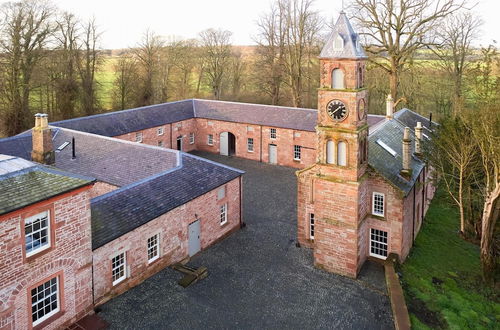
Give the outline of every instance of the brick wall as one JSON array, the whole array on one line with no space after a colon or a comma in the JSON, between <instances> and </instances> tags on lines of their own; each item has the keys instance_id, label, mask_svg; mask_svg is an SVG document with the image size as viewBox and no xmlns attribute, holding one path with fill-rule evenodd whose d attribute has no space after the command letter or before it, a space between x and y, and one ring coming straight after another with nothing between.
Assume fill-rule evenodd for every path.
<instances>
[{"instance_id":1,"label":"brick wall","mask_svg":"<svg viewBox=\"0 0 500 330\"><path fill-rule=\"evenodd\" d=\"M205 249L210 245L238 228L240 224L240 178L236 178L225 185L225 195L224 199L218 199L218 188L195 199L165 214L95 250L93 262L94 268L94 292L96 304L100 304L138 284L165 267L188 257L188 226L197 219L201 220L200 237L201 249ZM125 252L128 275L125 280L113 286L111 268L111 259L121 252ZM157 234L160 238L160 258L148 265L147 248L147 238ZM228 207L228 222L224 225L220 226L220 206L226 203Z\"/></svg>"},{"instance_id":2,"label":"brick wall","mask_svg":"<svg viewBox=\"0 0 500 330\"><path fill-rule=\"evenodd\" d=\"M0 294L0 329L28 329L32 327L31 316L31 288L55 276L59 276L60 286L60 293L61 311L40 325L47 329L60 328L73 322L92 311L92 282L91 265L92 261L91 238L90 208L88 187L80 189L36 204L0 217ZM24 218L44 211L48 209L53 220L52 226L53 232L51 248L28 258L24 258Z\"/></svg>"}]
</instances>

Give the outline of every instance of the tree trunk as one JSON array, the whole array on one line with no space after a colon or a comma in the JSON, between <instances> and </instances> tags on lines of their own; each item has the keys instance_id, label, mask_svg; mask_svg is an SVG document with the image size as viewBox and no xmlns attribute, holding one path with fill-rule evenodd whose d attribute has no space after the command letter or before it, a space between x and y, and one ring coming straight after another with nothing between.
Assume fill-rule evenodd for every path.
<instances>
[{"instance_id":1,"label":"tree trunk","mask_svg":"<svg viewBox=\"0 0 500 330\"><path fill-rule=\"evenodd\" d=\"M496 257L494 251L494 240L493 236L496 224L500 214L500 184L497 183L495 189L489 194L485 200L482 219L482 232L480 248L481 246L481 261L483 273L483 278L486 283L493 284L496 265Z\"/></svg>"}]
</instances>

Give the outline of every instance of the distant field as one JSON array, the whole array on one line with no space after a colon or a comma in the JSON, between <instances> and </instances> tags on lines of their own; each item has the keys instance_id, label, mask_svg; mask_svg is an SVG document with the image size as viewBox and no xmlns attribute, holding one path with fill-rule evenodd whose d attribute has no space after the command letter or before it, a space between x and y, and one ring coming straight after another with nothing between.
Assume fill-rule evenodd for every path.
<instances>
[{"instance_id":1,"label":"distant field","mask_svg":"<svg viewBox=\"0 0 500 330\"><path fill-rule=\"evenodd\" d=\"M112 93L113 85L116 75L114 71L114 65L118 62L118 57L114 56L105 56L102 64L99 71L97 72L96 79L100 87L98 96L102 105L103 109L108 110L112 109Z\"/></svg>"}]
</instances>

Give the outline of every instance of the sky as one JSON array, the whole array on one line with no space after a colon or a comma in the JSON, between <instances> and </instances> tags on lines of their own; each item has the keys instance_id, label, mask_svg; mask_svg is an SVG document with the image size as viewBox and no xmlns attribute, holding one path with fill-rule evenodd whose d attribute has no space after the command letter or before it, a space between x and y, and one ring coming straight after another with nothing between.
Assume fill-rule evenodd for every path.
<instances>
[{"instance_id":1,"label":"sky","mask_svg":"<svg viewBox=\"0 0 500 330\"><path fill-rule=\"evenodd\" d=\"M112 49L131 47L136 45L145 31L149 29L162 36L175 36L181 38L196 38L199 32L208 28L221 28L233 32L233 45L252 45L256 32L256 21L262 13L267 11L272 0L185 0L181 1L163 0L52 0L59 8L69 11L84 20L95 17L98 25L103 32L101 44L101 48ZM484 22L482 37L479 44L487 45L494 39L500 42L500 21L497 16L500 11L500 0L475 0L479 3L474 9L482 18ZM337 16L342 6L342 0L316 0L315 9L328 21Z\"/></svg>"}]
</instances>

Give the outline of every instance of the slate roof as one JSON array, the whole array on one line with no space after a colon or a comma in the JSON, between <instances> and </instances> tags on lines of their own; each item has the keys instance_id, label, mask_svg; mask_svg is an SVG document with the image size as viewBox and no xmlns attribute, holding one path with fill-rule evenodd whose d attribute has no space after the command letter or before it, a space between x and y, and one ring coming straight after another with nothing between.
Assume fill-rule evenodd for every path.
<instances>
[{"instance_id":1,"label":"slate roof","mask_svg":"<svg viewBox=\"0 0 500 330\"><path fill-rule=\"evenodd\" d=\"M130 184L177 166L178 158L178 151L132 142L66 129L59 129L53 140L54 150L66 142L72 142L73 136L75 140L76 159L72 159L72 148L71 143L61 151L55 153L55 165L59 168L72 172L94 177L100 181L120 187Z\"/></svg>"},{"instance_id":2,"label":"slate roof","mask_svg":"<svg viewBox=\"0 0 500 330\"><path fill-rule=\"evenodd\" d=\"M394 118L399 121L404 125L408 127L413 131L419 121L421 122L424 128L423 133L428 134L428 133L432 127L436 127L438 124L433 121L431 126L429 119L424 117L417 113L407 108L404 108L394 113Z\"/></svg>"},{"instance_id":3,"label":"slate roof","mask_svg":"<svg viewBox=\"0 0 500 330\"><path fill-rule=\"evenodd\" d=\"M51 126L56 126L109 137L122 135L127 133L178 121L193 118L193 113L192 100L184 100L182 101L172 102L131 109L107 113L55 122L51 123Z\"/></svg>"},{"instance_id":4,"label":"slate roof","mask_svg":"<svg viewBox=\"0 0 500 330\"><path fill-rule=\"evenodd\" d=\"M227 182L240 176L245 172L185 153L181 153L181 162L179 166L134 184L120 188L107 194L92 199L91 207L92 221L92 246L94 250L175 208L222 185Z\"/></svg>"},{"instance_id":5,"label":"slate roof","mask_svg":"<svg viewBox=\"0 0 500 330\"><path fill-rule=\"evenodd\" d=\"M19 158L0 155L0 215L11 212L16 210L61 194L93 183L95 179L61 171L57 169L36 164Z\"/></svg>"},{"instance_id":6,"label":"slate roof","mask_svg":"<svg viewBox=\"0 0 500 330\"><path fill-rule=\"evenodd\" d=\"M402 146L403 132L406 125L395 119L391 119L380 123L374 131L370 133L368 138L369 142L369 147L368 164L378 173L388 180L394 186L404 192L405 196L410 192L423 168L425 167L425 163L413 155L415 143L415 137L414 133L411 129L410 132L412 141L411 146L411 151L412 155L411 162L412 176L410 180L407 180L399 174L402 168ZM396 158L376 142L380 140L396 152Z\"/></svg>"},{"instance_id":7,"label":"slate roof","mask_svg":"<svg viewBox=\"0 0 500 330\"><path fill-rule=\"evenodd\" d=\"M365 58L367 57L360 42L358 34L354 32L345 12L342 11L331 33L320 54L319 58L345 58L350 59ZM335 48L335 41L339 35L342 38L344 43L344 48Z\"/></svg>"},{"instance_id":8,"label":"slate roof","mask_svg":"<svg viewBox=\"0 0 500 330\"><path fill-rule=\"evenodd\" d=\"M273 127L294 129L298 130L315 131L315 127L317 120L317 110L311 109L264 105L244 103L204 100L194 99L194 113L196 118L204 118L225 121L269 126Z\"/></svg>"}]
</instances>

